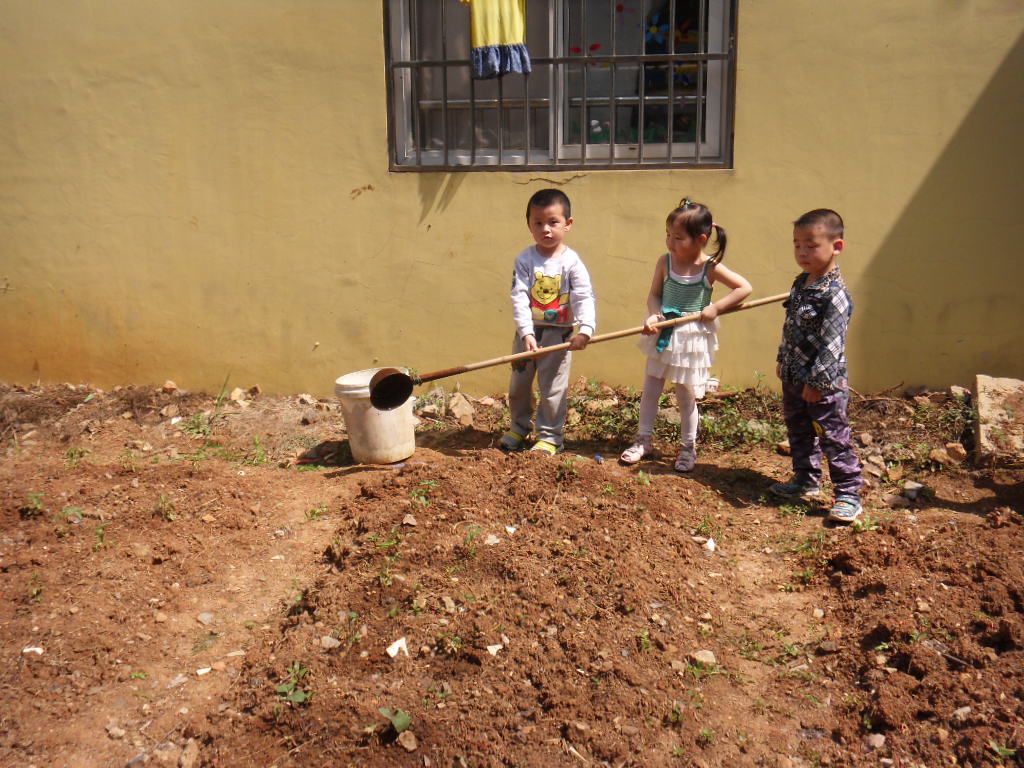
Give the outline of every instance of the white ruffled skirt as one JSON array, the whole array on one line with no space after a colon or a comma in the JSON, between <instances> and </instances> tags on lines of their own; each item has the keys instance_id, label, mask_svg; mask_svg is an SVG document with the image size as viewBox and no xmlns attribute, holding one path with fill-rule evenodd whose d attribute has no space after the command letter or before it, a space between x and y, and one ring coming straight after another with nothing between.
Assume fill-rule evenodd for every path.
<instances>
[{"instance_id":1,"label":"white ruffled skirt","mask_svg":"<svg viewBox=\"0 0 1024 768\"><path fill-rule=\"evenodd\" d=\"M648 357L645 374L670 382L686 384L698 399L704 397L705 389L718 348L717 333L720 322L716 319L709 323L691 322L676 326L667 348L660 353L655 350L659 334L641 336L637 345Z\"/></svg>"}]
</instances>

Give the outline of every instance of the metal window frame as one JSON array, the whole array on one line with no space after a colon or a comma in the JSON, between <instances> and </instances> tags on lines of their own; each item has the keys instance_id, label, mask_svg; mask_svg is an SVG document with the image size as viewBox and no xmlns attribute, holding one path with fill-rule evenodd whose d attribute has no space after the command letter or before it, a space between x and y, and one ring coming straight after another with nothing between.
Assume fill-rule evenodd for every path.
<instances>
[{"instance_id":1,"label":"metal window frame","mask_svg":"<svg viewBox=\"0 0 1024 768\"><path fill-rule=\"evenodd\" d=\"M614 46L614 5L609 3L612 54L592 55L586 44L586 0L580 1L580 23L584 41L582 55L569 55L564 18L568 0L547 0L549 49L541 57L530 51L536 69L549 71L548 96L530 97L530 79L539 75L522 75L523 97L505 98L501 77L497 82L497 97L482 99L477 96L475 81L470 77L469 98L448 98L448 70L469 67L469 60L448 58L444 1L441 2L441 59L421 59L416 15L422 0L383 0L389 159L389 170L396 172L559 171L590 170L728 169L733 167L737 25L738 0L699 0L700 48L696 53L676 54L673 38L669 53L619 55ZM665 102L667 135L671 137L676 100L672 76L668 78L668 96L647 95L641 76L637 96L617 95L614 89L619 68L628 65L696 63L696 120L695 142L646 142L642 135L645 107ZM498 146L481 152L473 129L468 152L454 147L450 110L469 110L470 127L475 126L480 109L495 109L498 123ZM581 116L580 140L572 145L563 143L565 115L574 107L564 92L568 67L581 67L583 85L577 100ZM635 145L615 142L616 107L636 101L641 135ZM607 144L588 144L585 118L589 106L608 105L612 140ZM442 150L422 150L421 108L437 106L441 114ZM508 150L504 144L504 124L511 109L522 108L526 143L524 149ZM587 95L587 71L591 64L606 64L611 74L608 93L597 97ZM533 145L531 114L535 109L548 109L549 149L537 150ZM420 98L422 73L426 67L442 68L441 99ZM708 158L703 126L708 115L705 105L716 109L718 151ZM708 28L709 4L716 3L725 16L714 30ZM715 68L720 84L713 89L703 87ZM674 30L675 2L670 7L669 27ZM711 47L709 37L720 30L722 38ZM395 59L395 50L409 51L406 59ZM647 0L641 0L641 17L646 15ZM709 51L716 46L723 52Z\"/></svg>"}]
</instances>

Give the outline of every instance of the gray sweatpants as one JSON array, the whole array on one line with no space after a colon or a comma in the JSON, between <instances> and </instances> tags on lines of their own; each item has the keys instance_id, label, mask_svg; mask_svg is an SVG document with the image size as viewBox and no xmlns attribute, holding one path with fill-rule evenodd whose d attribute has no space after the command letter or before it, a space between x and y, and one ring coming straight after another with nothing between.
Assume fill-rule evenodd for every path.
<instances>
[{"instance_id":1,"label":"gray sweatpants","mask_svg":"<svg viewBox=\"0 0 1024 768\"><path fill-rule=\"evenodd\" d=\"M512 430L524 436L529 435L534 427L534 412L536 407L536 439L550 442L557 446L562 446L564 429L567 412L567 394L571 361L571 351L563 350L531 359L514 362L509 387L509 405ZM548 326L536 326L535 335L539 347L553 346L567 341L573 333L571 328ZM517 333L513 345L513 354L525 351L524 343ZM539 394L539 403L534 399L533 382L536 377Z\"/></svg>"}]
</instances>

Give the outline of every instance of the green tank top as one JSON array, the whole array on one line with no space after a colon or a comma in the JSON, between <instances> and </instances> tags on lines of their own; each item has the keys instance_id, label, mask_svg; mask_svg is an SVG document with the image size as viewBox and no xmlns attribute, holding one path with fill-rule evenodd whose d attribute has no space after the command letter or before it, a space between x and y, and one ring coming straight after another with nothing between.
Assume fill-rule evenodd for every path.
<instances>
[{"instance_id":1,"label":"green tank top","mask_svg":"<svg viewBox=\"0 0 1024 768\"><path fill-rule=\"evenodd\" d=\"M675 312L680 315L699 312L711 302L712 287L707 278L707 270L713 262L709 259L704 265L698 281L693 283L684 283L671 278L670 254L666 254L666 278L663 284L662 303L662 313Z\"/></svg>"}]
</instances>

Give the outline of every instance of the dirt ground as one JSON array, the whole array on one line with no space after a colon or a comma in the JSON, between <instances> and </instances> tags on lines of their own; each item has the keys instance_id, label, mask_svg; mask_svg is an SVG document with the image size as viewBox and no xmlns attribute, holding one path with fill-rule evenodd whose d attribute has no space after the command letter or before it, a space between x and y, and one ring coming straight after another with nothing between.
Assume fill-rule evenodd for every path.
<instances>
[{"instance_id":1,"label":"dirt ground","mask_svg":"<svg viewBox=\"0 0 1024 768\"><path fill-rule=\"evenodd\" d=\"M250 391L240 402L166 388L130 387L104 392L86 386L0 387L0 766L478 766L981 766L1024 765L1024 469L938 462L933 451L970 434L962 403L942 394L855 396L850 413L864 458L874 456L866 516L857 527L833 527L817 505L777 505L765 497L765 486L789 475L773 396L761 390L716 395L703 405L702 448L693 474L672 472L671 423L661 422L662 458L625 468L615 461L635 423L636 394L581 381L575 389L566 454L505 456L493 447L507 416L500 397L473 402L474 416L455 419L443 394L425 396L414 457L394 467L354 465L337 405L304 396L266 397ZM906 497L909 479L924 485L915 501Z\"/></svg>"}]
</instances>

